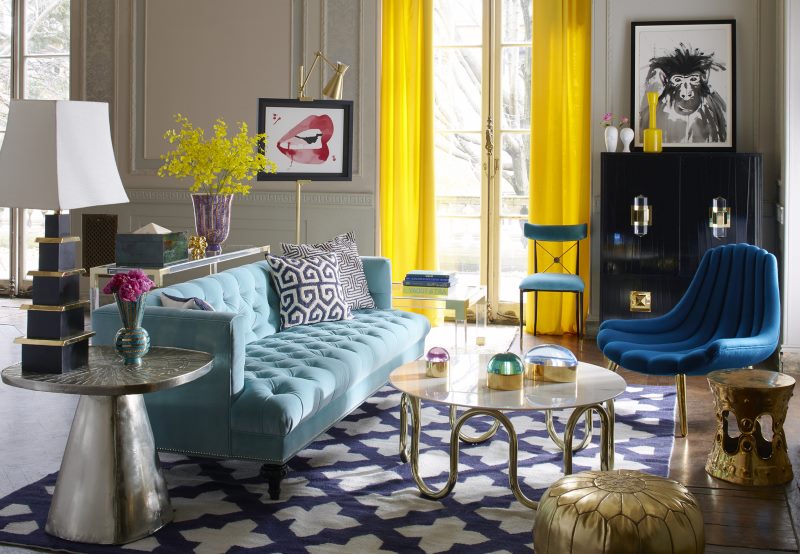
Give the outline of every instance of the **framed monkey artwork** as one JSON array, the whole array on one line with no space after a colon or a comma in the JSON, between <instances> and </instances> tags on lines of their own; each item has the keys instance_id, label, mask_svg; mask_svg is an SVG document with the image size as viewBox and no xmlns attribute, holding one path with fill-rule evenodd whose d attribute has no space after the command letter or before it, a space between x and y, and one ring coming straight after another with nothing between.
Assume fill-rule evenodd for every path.
<instances>
[{"instance_id":1,"label":"framed monkey artwork","mask_svg":"<svg viewBox=\"0 0 800 554\"><path fill-rule=\"evenodd\" d=\"M643 130L650 125L647 92L658 92L655 127L662 129L664 149L681 150L709 149L734 151L735 147L735 84L735 20L709 20L705 21L679 21L635 22L631 23L631 114L635 134L634 149L641 149Z\"/></svg>"}]
</instances>

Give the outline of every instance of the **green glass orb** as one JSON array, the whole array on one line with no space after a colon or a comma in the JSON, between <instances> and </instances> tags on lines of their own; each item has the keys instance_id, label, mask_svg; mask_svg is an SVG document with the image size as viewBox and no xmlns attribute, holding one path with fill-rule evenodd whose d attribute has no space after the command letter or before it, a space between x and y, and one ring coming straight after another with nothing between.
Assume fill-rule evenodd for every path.
<instances>
[{"instance_id":1,"label":"green glass orb","mask_svg":"<svg viewBox=\"0 0 800 554\"><path fill-rule=\"evenodd\" d=\"M524 366L522 361L518 355L510 352L505 352L494 355L487 364L487 372L489 373L503 375L516 375L524 373Z\"/></svg>"}]
</instances>

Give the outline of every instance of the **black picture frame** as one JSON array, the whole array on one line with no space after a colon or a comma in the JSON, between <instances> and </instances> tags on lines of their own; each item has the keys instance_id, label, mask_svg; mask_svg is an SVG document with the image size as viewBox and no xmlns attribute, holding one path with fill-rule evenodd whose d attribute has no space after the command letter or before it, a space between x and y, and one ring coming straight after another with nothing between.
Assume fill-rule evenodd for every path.
<instances>
[{"instance_id":1,"label":"black picture frame","mask_svg":"<svg viewBox=\"0 0 800 554\"><path fill-rule=\"evenodd\" d=\"M663 131L663 150L668 151L736 151L736 44L735 19L719 20L655 21L631 22L631 74L630 117L634 135L633 150L642 151L642 129L649 116L644 115L647 110L646 91L659 91L659 104L655 125ZM678 90L677 99L670 93ZM669 76L666 71L676 71Z\"/></svg>"},{"instance_id":2,"label":"black picture frame","mask_svg":"<svg viewBox=\"0 0 800 554\"><path fill-rule=\"evenodd\" d=\"M258 172L257 181L290 181L301 180L324 181L352 181L353 135L353 100L326 100L304 101L292 99L258 98L258 133L267 133L266 147L263 140L259 148L279 167L276 173ZM306 127L298 133L298 127ZM318 140L320 148L314 147Z\"/></svg>"}]
</instances>

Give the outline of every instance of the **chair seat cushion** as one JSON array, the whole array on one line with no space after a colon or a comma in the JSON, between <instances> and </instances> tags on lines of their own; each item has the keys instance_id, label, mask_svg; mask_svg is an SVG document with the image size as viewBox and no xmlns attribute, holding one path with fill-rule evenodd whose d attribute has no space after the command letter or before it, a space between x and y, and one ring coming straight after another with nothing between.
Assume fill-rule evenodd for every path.
<instances>
[{"instance_id":1,"label":"chair seat cushion","mask_svg":"<svg viewBox=\"0 0 800 554\"><path fill-rule=\"evenodd\" d=\"M243 392L233 403L231 416L233 431L280 436L286 436L303 421L311 417L399 353L411 347L425 336L430 328L426 317L403 311L374 309L353 312L353 319L298 326L247 344L245 355L245 384Z\"/></svg>"},{"instance_id":2,"label":"chair seat cushion","mask_svg":"<svg viewBox=\"0 0 800 554\"><path fill-rule=\"evenodd\" d=\"M584 291L585 286L583 281L578 275L550 273L538 273L529 275L522 280L519 287L523 291L533 290L546 291L565 291L580 292Z\"/></svg>"},{"instance_id":3,"label":"chair seat cushion","mask_svg":"<svg viewBox=\"0 0 800 554\"><path fill-rule=\"evenodd\" d=\"M745 367L759 362L769 356L775 348L774 344L746 338L731 338L725 339L713 336L709 338L694 334L682 337L674 332L662 333L633 333L610 328L602 328L597 335L597 343L605 357L626 369L643 373L658 375L674 375L680 373L690 375L703 375L715 370Z\"/></svg>"}]
</instances>

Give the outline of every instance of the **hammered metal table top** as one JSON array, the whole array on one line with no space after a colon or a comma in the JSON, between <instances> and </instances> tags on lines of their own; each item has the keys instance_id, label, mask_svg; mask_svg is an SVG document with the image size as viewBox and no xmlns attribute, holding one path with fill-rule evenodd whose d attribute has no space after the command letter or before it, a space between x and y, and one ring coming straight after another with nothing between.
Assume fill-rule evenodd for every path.
<instances>
[{"instance_id":1,"label":"hammered metal table top","mask_svg":"<svg viewBox=\"0 0 800 554\"><path fill-rule=\"evenodd\" d=\"M756 369L731 369L714 371L708 374L708 380L730 388L755 389L774 389L793 386L795 383L795 379L788 375L776 371Z\"/></svg>"},{"instance_id":2,"label":"hammered metal table top","mask_svg":"<svg viewBox=\"0 0 800 554\"><path fill-rule=\"evenodd\" d=\"M99 346L89 346L89 363L66 373L41 374L37 373L23 373L19 363L4 369L2 373L2 381L11 386L38 391L96 396L116 396L147 393L175 387L194 380L208 373L212 366L213 356L205 352L176 348L154 347L143 357L141 366L125 366L113 347Z\"/></svg>"}]
</instances>

